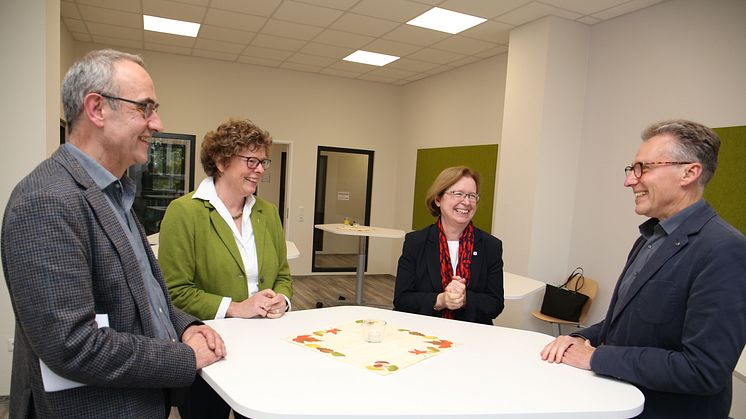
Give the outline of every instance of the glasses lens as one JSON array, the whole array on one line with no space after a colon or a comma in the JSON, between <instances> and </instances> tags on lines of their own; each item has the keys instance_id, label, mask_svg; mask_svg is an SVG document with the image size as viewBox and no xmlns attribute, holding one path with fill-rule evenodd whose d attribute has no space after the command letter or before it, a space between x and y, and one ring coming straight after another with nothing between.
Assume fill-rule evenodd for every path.
<instances>
[{"instance_id":1,"label":"glasses lens","mask_svg":"<svg viewBox=\"0 0 746 419\"><path fill-rule=\"evenodd\" d=\"M640 162L638 162L634 164L634 173L637 178L639 178L642 176L643 168L643 164Z\"/></svg>"},{"instance_id":2,"label":"glasses lens","mask_svg":"<svg viewBox=\"0 0 746 419\"><path fill-rule=\"evenodd\" d=\"M269 159L265 159L261 161L261 163L264 168L265 169L269 168L271 164L271 160Z\"/></svg>"}]
</instances>

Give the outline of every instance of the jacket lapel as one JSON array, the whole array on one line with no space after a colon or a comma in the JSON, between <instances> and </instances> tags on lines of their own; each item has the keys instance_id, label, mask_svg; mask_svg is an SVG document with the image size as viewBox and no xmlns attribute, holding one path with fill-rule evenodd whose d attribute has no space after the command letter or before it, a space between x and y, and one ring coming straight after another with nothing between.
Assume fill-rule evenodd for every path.
<instances>
[{"instance_id":1,"label":"jacket lapel","mask_svg":"<svg viewBox=\"0 0 746 419\"><path fill-rule=\"evenodd\" d=\"M56 159L71 175L83 190L83 195L99 223L103 232L113 245L120 259L127 284L135 300L140 317L145 319L142 323L145 334L149 336L154 336L153 321L149 309L149 304L144 283L133 249L122 229L121 225L105 196L103 191L99 188L73 155L62 147L55 154Z\"/></svg>"},{"instance_id":2,"label":"jacket lapel","mask_svg":"<svg viewBox=\"0 0 746 419\"><path fill-rule=\"evenodd\" d=\"M259 278L259 285L262 289L263 281L263 260L262 256L265 252L263 251L266 241L267 230L265 217L261 208L257 208L259 202L255 202L254 206L251 212L251 220L257 254L257 258Z\"/></svg>"},{"instance_id":3,"label":"jacket lapel","mask_svg":"<svg viewBox=\"0 0 746 419\"><path fill-rule=\"evenodd\" d=\"M474 228L474 246L471 258L469 288L476 289L480 276L481 270L483 263L482 255L483 253L483 236L480 231Z\"/></svg>"},{"instance_id":4,"label":"jacket lapel","mask_svg":"<svg viewBox=\"0 0 746 419\"><path fill-rule=\"evenodd\" d=\"M438 232L437 223L430 226L426 239L424 253L425 251L427 270L434 290L442 291L442 284L440 268L440 260L439 249Z\"/></svg>"},{"instance_id":5,"label":"jacket lapel","mask_svg":"<svg viewBox=\"0 0 746 419\"><path fill-rule=\"evenodd\" d=\"M215 208L207 201L203 201L204 205L209 209L209 215L212 226L219 238L241 270L245 276L246 274L243 262L231 229Z\"/></svg>"},{"instance_id":6,"label":"jacket lapel","mask_svg":"<svg viewBox=\"0 0 746 419\"><path fill-rule=\"evenodd\" d=\"M615 302L620 306L618 310L615 309L615 314L612 318L612 322L616 319L640 290L662 267L671 258L686 247L689 241L689 236L697 234L708 220L715 216L714 210L708 205L694 213L681 224L672 234L665 238L661 246L651 257L641 270L639 274L632 284L622 300ZM643 240L635 253L630 256L625 271L644 244Z\"/></svg>"}]
</instances>

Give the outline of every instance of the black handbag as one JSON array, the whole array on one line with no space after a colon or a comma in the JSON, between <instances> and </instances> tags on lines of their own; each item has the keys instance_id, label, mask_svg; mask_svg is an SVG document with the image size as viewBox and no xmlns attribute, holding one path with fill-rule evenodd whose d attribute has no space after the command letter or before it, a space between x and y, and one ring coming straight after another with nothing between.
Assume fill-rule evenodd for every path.
<instances>
[{"instance_id":1,"label":"black handbag","mask_svg":"<svg viewBox=\"0 0 746 419\"><path fill-rule=\"evenodd\" d=\"M578 322L583 307L590 297L579 292L583 287L584 283L583 269L579 266L570 275L563 285L558 287L550 284L546 284L546 289L540 312L545 315L572 322ZM578 277L572 289L568 289L568 285L571 279Z\"/></svg>"}]
</instances>

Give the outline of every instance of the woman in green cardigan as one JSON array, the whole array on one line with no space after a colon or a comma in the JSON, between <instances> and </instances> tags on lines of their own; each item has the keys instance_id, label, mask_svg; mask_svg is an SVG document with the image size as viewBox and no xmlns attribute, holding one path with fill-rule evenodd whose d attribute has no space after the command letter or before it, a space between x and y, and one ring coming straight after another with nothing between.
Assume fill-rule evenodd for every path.
<instances>
[{"instance_id":1,"label":"woman in green cardigan","mask_svg":"<svg viewBox=\"0 0 746 419\"><path fill-rule=\"evenodd\" d=\"M159 261L174 305L201 319L218 319L228 317L250 318L255 317L279 318L289 311L292 294L292 282L286 256L286 243L277 208L254 194L265 170L270 164L269 153L272 141L270 134L247 120L235 120L231 119L205 135L201 149L201 163L208 177L202 181L197 190L171 202L161 223L159 242ZM180 407L181 418L214 417L227 417L231 409L198 375L186 403Z\"/></svg>"}]
</instances>

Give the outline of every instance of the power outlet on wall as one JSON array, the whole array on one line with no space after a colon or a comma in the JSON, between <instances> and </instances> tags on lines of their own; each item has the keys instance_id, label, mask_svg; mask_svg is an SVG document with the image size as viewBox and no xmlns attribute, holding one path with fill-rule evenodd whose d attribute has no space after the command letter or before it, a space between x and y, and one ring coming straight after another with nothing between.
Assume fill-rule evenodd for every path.
<instances>
[{"instance_id":1,"label":"power outlet on wall","mask_svg":"<svg viewBox=\"0 0 746 419\"><path fill-rule=\"evenodd\" d=\"M8 346L8 352L13 352L14 346L14 338L12 337L10 338L8 338L8 343L7 348Z\"/></svg>"}]
</instances>

